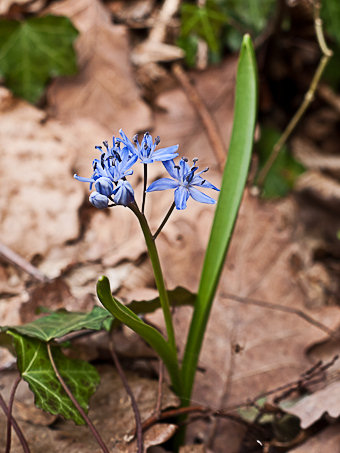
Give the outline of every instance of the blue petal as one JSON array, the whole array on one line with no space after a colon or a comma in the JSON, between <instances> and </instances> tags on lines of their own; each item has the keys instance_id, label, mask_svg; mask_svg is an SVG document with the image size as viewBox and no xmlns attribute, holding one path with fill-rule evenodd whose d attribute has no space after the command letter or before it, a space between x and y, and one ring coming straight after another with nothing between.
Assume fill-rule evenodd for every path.
<instances>
[{"instance_id":1,"label":"blue petal","mask_svg":"<svg viewBox=\"0 0 340 453\"><path fill-rule=\"evenodd\" d=\"M169 178L162 178L160 179L155 181L150 185L146 191L146 192L159 191L176 188L179 184L178 182L173 180Z\"/></svg>"},{"instance_id":2,"label":"blue petal","mask_svg":"<svg viewBox=\"0 0 340 453\"><path fill-rule=\"evenodd\" d=\"M188 188L191 197L195 200L202 203L213 204L217 203L216 202L214 199L207 195L201 192L197 189L193 187L189 187L189 190Z\"/></svg>"},{"instance_id":3,"label":"blue petal","mask_svg":"<svg viewBox=\"0 0 340 453\"><path fill-rule=\"evenodd\" d=\"M104 177L100 177L102 178L97 179L95 183L95 188L97 192L108 197L112 195L113 191L113 184L110 179Z\"/></svg>"},{"instance_id":4,"label":"blue petal","mask_svg":"<svg viewBox=\"0 0 340 453\"><path fill-rule=\"evenodd\" d=\"M219 189L211 183L201 177L197 175L193 178L193 179L190 184L192 186L196 186L213 189L219 191L221 190Z\"/></svg>"},{"instance_id":5,"label":"blue petal","mask_svg":"<svg viewBox=\"0 0 340 453\"><path fill-rule=\"evenodd\" d=\"M103 209L108 207L108 204L109 200L106 196L101 194L97 192L92 192L90 195L89 200L92 205L99 209Z\"/></svg>"},{"instance_id":6,"label":"blue petal","mask_svg":"<svg viewBox=\"0 0 340 453\"><path fill-rule=\"evenodd\" d=\"M178 149L178 145L168 147L159 149L154 151L150 156L154 161L167 161L173 159L178 156L177 149Z\"/></svg>"},{"instance_id":7,"label":"blue petal","mask_svg":"<svg viewBox=\"0 0 340 453\"><path fill-rule=\"evenodd\" d=\"M170 160L164 161L162 162L165 168L171 177L178 180L179 182L179 176L178 169L175 168L175 164L173 160L172 159Z\"/></svg>"},{"instance_id":8,"label":"blue petal","mask_svg":"<svg viewBox=\"0 0 340 453\"><path fill-rule=\"evenodd\" d=\"M94 179L93 178L89 178L81 177L76 174L74 174L74 178L78 180L78 181L92 183L94 182Z\"/></svg>"},{"instance_id":9,"label":"blue petal","mask_svg":"<svg viewBox=\"0 0 340 453\"><path fill-rule=\"evenodd\" d=\"M189 193L188 189L182 186L180 186L175 190L174 197L176 208L177 210L181 210L185 209L187 205L187 201L189 197Z\"/></svg>"},{"instance_id":10,"label":"blue petal","mask_svg":"<svg viewBox=\"0 0 340 453\"><path fill-rule=\"evenodd\" d=\"M114 202L117 204L126 206L133 202L134 200L134 192L132 187L129 182L121 180L114 191Z\"/></svg>"}]
</instances>

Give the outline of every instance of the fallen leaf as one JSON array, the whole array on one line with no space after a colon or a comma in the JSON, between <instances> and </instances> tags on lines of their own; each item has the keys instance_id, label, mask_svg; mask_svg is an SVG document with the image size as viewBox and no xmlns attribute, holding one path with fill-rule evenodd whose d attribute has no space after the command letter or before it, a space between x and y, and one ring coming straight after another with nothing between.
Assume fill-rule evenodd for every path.
<instances>
[{"instance_id":1,"label":"fallen leaf","mask_svg":"<svg viewBox=\"0 0 340 453\"><path fill-rule=\"evenodd\" d=\"M309 427L318 420L326 413L330 415L331 417L336 418L340 415L340 382L334 382L329 384L323 389L306 396L293 405L288 408L285 408L285 411L300 418L301 422L301 428L305 429Z\"/></svg>"},{"instance_id":2,"label":"fallen leaf","mask_svg":"<svg viewBox=\"0 0 340 453\"><path fill-rule=\"evenodd\" d=\"M88 117L106 127L111 134L121 128L129 135L149 127L151 119L151 113L149 108L142 100L135 82L129 58L129 48L127 31L124 26L112 24L108 10L97 0L82 0L75 2L71 0L66 0L51 5L47 11L52 14L64 15L70 18L80 33L76 46L79 64L79 74L71 79L63 79L54 82L48 91L47 95L51 110L57 118L68 122L79 117Z\"/></svg>"},{"instance_id":3,"label":"fallen leaf","mask_svg":"<svg viewBox=\"0 0 340 453\"><path fill-rule=\"evenodd\" d=\"M319 453L323 452L340 453L340 437L339 426L340 425L336 424L325 429L313 436L304 443L296 448L295 448L289 452L293 453Z\"/></svg>"}]
</instances>

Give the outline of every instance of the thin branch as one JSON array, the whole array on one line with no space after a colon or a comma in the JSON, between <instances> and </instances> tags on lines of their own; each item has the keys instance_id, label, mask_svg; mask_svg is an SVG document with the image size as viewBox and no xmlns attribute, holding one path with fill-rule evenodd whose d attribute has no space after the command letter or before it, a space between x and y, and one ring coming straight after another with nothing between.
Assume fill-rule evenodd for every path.
<instances>
[{"instance_id":1,"label":"thin branch","mask_svg":"<svg viewBox=\"0 0 340 453\"><path fill-rule=\"evenodd\" d=\"M203 125L218 163L220 170L223 170L226 157L226 152L224 144L215 122L207 107L196 89L190 80L187 74L179 63L174 63L172 66L172 71L176 78L180 83L189 101L193 106Z\"/></svg>"},{"instance_id":2,"label":"thin branch","mask_svg":"<svg viewBox=\"0 0 340 453\"><path fill-rule=\"evenodd\" d=\"M282 147L289 137L299 122L309 106L314 99L315 93L322 75L329 60L333 54L333 53L327 46L324 36L321 17L320 19L320 13L321 1L314 1L314 23L318 44L323 55L314 74L308 90L301 105L300 106L297 111L291 119L286 128L274 146L269 157L264 166L259 173L257 181L258 186L262 187L267 175L278 156Z\"/></svg>"},{"instance_id":3,"label":"thin branch","mask_svg":"<svg viewBox=\"0 0 340 453\"><path fill-rule=\"evenodd\" d=\"M245 304L256 305L265 308L284 312L293 314L303 319L314 326L331 336L335 335L335 332L320 322L311 317L301 310L294 308L272 303L250 298L246 297L242 297L229 293L221 293L221 297Z\"/></svg>"},{"instance_id":4,"label":"thin branch","mask_svg":"<svg viewBox=\"0 0 340 453\"><path fill-rule=\"evenodd\" d=\"M24 453L31 453L27 442L22 431L21 430L13 415L11 415L11 422L13 427L22 446ZM9 411L9 410L1 394L0 395L0 406L7 417L8 417Z\"/></svg>"},{"instance_id":5,"label":"thin branch","mask_svg":"<svg viewBox=\"0 0 340 453\"><path fill-rule=\"evenodd\" d=\"M164 218L162 222L153 236L153 240L155 240L165 225L173 211L175 207L175 202L173 202L167 213Z\"/></svg>"},{"instance_id":6,"label":"thin branch","mask_svg":"<svg viewBox=\"0 0 340 453\"><path fill-rule=\"evenodd\" d=\"M21 270L22 270L37 280L41 282L46 282L50 279L46 276L30 263L8 247L0 242L0 256L13 265Z\"/></svg>"},{"instance_id":7,"label":"thin branch","mask_svg":"<svg viewBox=\"0 0 340 453\"><path fill-rule=\"evenodd\" d=\"M119 375L121 379L125 389L130 399L132 408L134 413L136 425L137 441L137 453L143 453L144 449L143 444L143 438L141 417L136 400L127 380L123 370L120 364L118 357L114 348L114 345L112 335L109 334L109 343L111 355Z\"/></svg>"},{"instance_id":8,"label":"thin branch","mask_svg":"<svg viewBox=\"0 0 340 453\"><path fill-rule=\"evenodd\" d=\"M47 349L50 361L57 378L60 383L68 396L71 400L81 415L84 419L96 440L99 445L104 453L109 453L109 451L103 440L93 424L70 390L62 377L59 372L54 361L50 345L50 343L47 343Z\"/></svg>"},{"instance_id":9,"label":"thin branch","mask_svg":"<svg viewBox=\"0 0 340 453\"><path fill-rule=\"evenodd\" d=\"M9 403L8 407L7 422L7 433L6 448L5 453L10 453L11 447L11 439L12 419L12 413L15 394L18 386L21 380L21 376L19 375L16 379L14 383L11 391Z\"/></svg>"}]
</instances>

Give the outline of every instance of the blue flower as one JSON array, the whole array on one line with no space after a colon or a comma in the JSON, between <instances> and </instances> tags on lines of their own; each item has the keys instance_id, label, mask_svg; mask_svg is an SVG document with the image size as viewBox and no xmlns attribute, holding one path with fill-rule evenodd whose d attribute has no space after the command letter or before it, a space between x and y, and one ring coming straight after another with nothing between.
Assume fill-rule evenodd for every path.
<instances>
[{"instance_id":1,"label":"blue flower","mask_svg":"<svg viewBox=\"0 0 340 453\"><path fill-rule=\"evenodd\" d=\"M131 153L127 147L121 148L121 143L115 141L115 137L113 137L113 146L109 147L108 142L103 142L107 151L103 151L102 146L95 146L101 153L100 158L94 159L92 165L93 169L93 173L91 178L80 177L75 173L74 178L80 181L89 183L91 191L94 184L96 190L90 196L90 202L96 207L100 209L106 208L114 194L114 203L126 206L130 203L134 201L134 193L130 184L126 181L126 177L133 173L131 168L138 158L136 154Z\"/></svg>"},{"instance_id":2,"label":"blue flower","mask_svg":"<svg viewBox=\"0 0 340 453\"><path fill-rule=\"evenodd\" d=\"M101 194L95 191L90 194L89 200L92 205L99 209L103 209L108 207L109 200L107 196Z\"/></svg>"},{"instance_id":3,"label":"blue flower","mask_svg":"<svg viewBox=\"0 0 340 453\"><path fill-rule=\"evenodd\" d=\"M174 160L162 162L169 174L174 179L166 178L162 178L154 182L148 187L147 192L157 191L169 189L175 189L174 196L175 205L177 210L181 210L185 209L187 205L187 201L190 195L195 200L204 203L213 204L217 202L214 199L201 192L194 186L213 189L219 191L219 189L212 184L201 177L201 175L209 169L207 168L195 174L198 169L196 165L198 159L194 159L192 167L188 166L187 159L183 158L179 161L179 165L175 165Z\"/></svg>"},{"instance_id":4,"label":"blue flower","mask_svg":"<svg viewBox=\"0 0 340 453\"><path fill-rule=\"evenodd\" d=\"M160 142L160 138L158 135L153 142L153 140L151 135L147 131L144 135L141 143L139 143L137 134L133 139L133 144L124 133L121 128L119 132L121 137L116 138L117 142L121 142L131 155L135 154L139 158L141 162L145 164L152 163L156 161L167 161L173 159L178 156L177 150L179 145L175 145L168 147L155 150Z\"/></svg>"},{"instance_id":5,"label":"blue flower","mask_svg":"<svg viewBox=\"0 0 340 453\"><path fill-rule=\"evenodd\" d=\"M113 192L114 196L114 197L113 201L117 204L127 206L134 201L134 192L132 187L128 181L124 180L120 180L117 185Z\"/></svg>"}]
</instances>

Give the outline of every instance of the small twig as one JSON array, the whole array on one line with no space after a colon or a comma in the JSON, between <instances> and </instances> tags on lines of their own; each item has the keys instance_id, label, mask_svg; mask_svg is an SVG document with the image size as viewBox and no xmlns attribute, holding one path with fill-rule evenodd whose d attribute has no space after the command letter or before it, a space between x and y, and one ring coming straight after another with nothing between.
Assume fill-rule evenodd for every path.
<instances>
[{"instance_id":1,"label":"small twig","mask_svg":"<svg viewBox=\"0 0 340 453\"><path fill-rule=\"evenodd\" d=\"M323 324L311 317L301 310L294 308L272 303L246 297L241 297L233 294L227 293L222 293L220 297L225 298L242 303L252 305L256 305L264 308L290 313L295 315L303 319L314 326L331 336L335 335L335 332Z\"/></svg>"},{"instance_id":2,"label":"small twig","mask_svg":"<svg viewBox=\"0 0 340 453\"><path fill-rule=\"evenodd\" d=\"M11 421L13 428L15 431L22 446L24 453L31 453L27 442L22 431L21 430L13 415L11 415ZM9 411L9 410L1 394L0 395L0 406L7 417L8 417Z\"/></svg>"},{"instance_id":3,"label":"small twig","mask_svg":"<svg viewBox=\"0 0 340 453\"><path fill-rule=\"evenodd\" d=\"M11 447L11 439L12 419L12 413L15 394L18 386L21 380L21 376L19 375L16 379L14 383L11 391L9 403L8 407L7 422L7 433L6 448L5 453L10 453Z\"/></svg>"},{"instance_id":4,"label":"small twig","mask_svg":"<svg viewBox=\"0 0 340 453\"><path fill-rule=\"evenodd\" d=\"M166 29L169 22L178 9L180 4L180 0L165 0L161 8L148 37L146 41L159 42L164 42L166 34Z\"/></svg>"},{"instance_id":5,"label":"small twig","mask_svg":"<svg viewBox=\"0 0 340 453\"><path fill-rule=\"evenodd\" d=\"M164 218L162 222L153 236L153 240L155 240L165 225L173 211L175 207L175 202L173 202L167 213Z\"/></svg>"},{"instance_id":6,"label":"small twig","mask_svg":"<svg viewBox=\"0 0 340 453\"><path fill-rule=\"evenodd\" d=\"M96 440L99 445L104 453L109 453L109 451L103 440L94 425L76 399L70 390L62 377L59 372L54 361L50 345L50 343L47 343L47 349L49 358L54 371L58 380L62 386L66 393L73 403L81 415L84 419Z\"/></svg>"},{"instance_id":7,"label":"small twig","mask_svg":"<svg viewBox=\"0 0 340 453\"><path fill-rule=\"evenodd\" d=\"M174 63L172 66L172 72L180 83L188 99L193 106L201 121L205 129L221 171L223 170L226 157L226 153L222 138L221 137L215 122L207 107L194 86L191 82L187 74L179 63Z\"/></svg>"},{"instance_id":8,"label":"small twig","mask_svg":"<svg viewBox=\"0 0 340 453\"><path fill-rule=\"evenodd\" d=\"M145 164L143 165L144 169L143 168L144 172L143 191L142 208L142 212L144 215L145 207L146 196L147 182L147 164Z\"/></svg>"},{"instance_id":9,"label":"small twig","mask_svg":"<svg viewBox=\"0 0 340 453\"><path fill-rule=\"evenodd\" d=\"M259 173L257 181L258 186L262 187L270 169L277 158L282 147L297 125L314 98L315 93L322 75L329 60L334 53L328 48L324 36L322 22L320 15L321 2L317 0L314 3L314 23L318 44L323 55L314 74L308 90L301 105L300 106L297 111L291 119L286 128L274 146L269 157L264 166Z\"/></svg>"},{"instance_id":10,"label":"small twig","mask_svg":"<svg viewBox=\"0 0 340 453\"><path fill-rule=\"evenodd\" d=\"M137 443L137 453L143 453L143 438L141 417L136 400L127 380L123 370L121 366L117 355L115 351L113 341L112 334L109 334L109 343L111 355L119 375L126 391L130 399L132 408L134 413L136 425Z\"/></svg>"},{"instance_id":11,"label":"small twig","mask_svg":"<svg viewBox=\"0 0 340 453\"><path fill-rule=\"evenodd\" d=\"M46 282L50 279L46 276L30 263L8 247L0 242L0 256L18 268L22 270L30 275L37 280L41 282Z\"/></svg>"},{"instance_id":12,"label":"small twig","mask_svg":"<svg viewBox=\"0 0 340 453\"><path fill-rule=\"evenodd\" d=\"M159 417L161 413L162 400L163 394L163 389L164 369L164 365L161 359L159 362L159 372L158 385L157 398L155 410L154 412L157 417Z\"/></svg>"}]
</instances>

